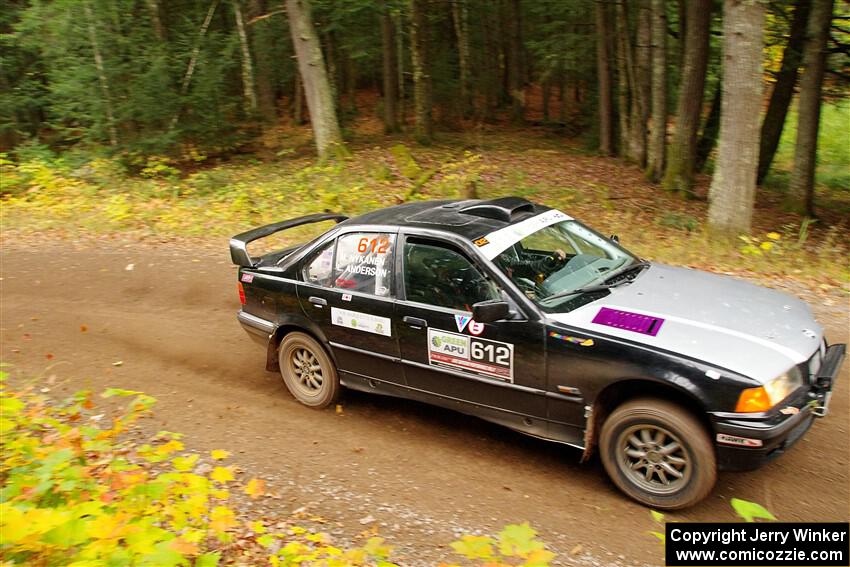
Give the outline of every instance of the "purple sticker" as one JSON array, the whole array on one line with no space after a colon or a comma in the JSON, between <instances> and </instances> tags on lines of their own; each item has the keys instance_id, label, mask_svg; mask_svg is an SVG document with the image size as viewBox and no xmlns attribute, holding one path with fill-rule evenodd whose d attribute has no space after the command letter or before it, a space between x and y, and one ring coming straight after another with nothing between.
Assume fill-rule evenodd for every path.
<instances>
[{"instance_id":1,"label":"purple sticker","mask_svg":"<svg viewBox=\"0 0 850 567\"><path fill-rule=\"evenodd\" d=\"M245 283L250 283L252 282L254 278L254 274L247 273L243 273L241 277L241 281Z\"/></svg>"},{"instance_id":2,"label":"purple sticker","mask_svg":"<svg viewBox=\"0 0 850 567\"><path fill-rule=\"evenodd\" d=\"M630 312L602 307L591 322L598 324L622 329L651 336L657 335L665 319Z\"/></svg>"}]
</instances>

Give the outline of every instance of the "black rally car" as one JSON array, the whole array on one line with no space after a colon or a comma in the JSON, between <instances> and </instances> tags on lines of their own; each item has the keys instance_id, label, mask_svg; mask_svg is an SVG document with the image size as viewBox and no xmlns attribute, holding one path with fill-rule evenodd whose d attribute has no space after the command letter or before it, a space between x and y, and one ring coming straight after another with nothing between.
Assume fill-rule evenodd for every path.
<instances>
[{"instance_id":1,"label":"black rally car","mask_svg":"<svg viewBox=\"0 0 850 567\"><path fill-rule=\"evenodd\" d=\"M279 370L290 393L307 406L324 407L335 401L342 387L419 400L472 414L528 434L581 448L585 459L597 448L610 479L630 497L653 507L672 509L694 504L710 492L718 469L751 469L784 452L805 433L816 417L825 415L834 381L845 355L845 345L828 346L807 305L794 297L727 277L646 262L560 211L515 198L490 200L417 202L379 210L353 219L334 214L311 215L247 231L230 240L231 257L239 267L240 324L267 349L267 370ZM337 225L308 243L252 259L247 250L248 243L294 226L332 220Z\"/></svg>"}]
</instances>

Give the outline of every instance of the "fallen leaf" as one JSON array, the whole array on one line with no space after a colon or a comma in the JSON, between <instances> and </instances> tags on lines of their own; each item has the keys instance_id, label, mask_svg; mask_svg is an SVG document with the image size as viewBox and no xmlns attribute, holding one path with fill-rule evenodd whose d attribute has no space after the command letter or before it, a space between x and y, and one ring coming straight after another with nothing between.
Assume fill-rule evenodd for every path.
<instances>
[{"instance_id":1,"label":"fallen leaf","mask_svg":"<svg viewBox=\"0 0 850 567\"><path fill-rule=\"evenodd\" d=\"M112 366L119 367L123 365L123 361L119 361L121 360L114 362L113 361Z\"/></svg>"},{"instance_id":2,"label":"fallen leaf","mask_svg":"<svg viewBox=\"0 0 850 567\"><path fill-rule=\"evenodd\" d=\"M222 460L228 458L231 453L225 450L217 449L210 452L212 459L217 460Z\"/></svg>"},{"instance_id":3,"label":"fallen leaf","mask_svg":"<svg viewBox=\"0 0 850 567\"><path fill-rule=\"evenodd\" d=\"M129 263L125 268L126 271L133 271L134 269L134 265L133 263Z\"/></svg>"},{"instance_id":4,"label":"fallen leaf","mask_svg":"<svg viewBox=\"0 0 850 567\"><path fill-rule=\"evenodd\" d=\"M265 493L265 480L255 478L250 480L244 488L244 492L252 498L255 499L261 496Z\"/></svg>"},{"instance_id":5,"label":"fallen leaf","mask_svg":"<svg viewBox=\"0 0 850 567\"><path fill-rule=\"evenodd\" d=\"M583 546L580 544L578 544L572 548L570 552L571 555L576 555L580 554L583 550Z\"/></svg>"},{"instance_id":6,"label":"fallen leaf","mask_svg":"<svg viewBox=\"0 0 850 567\"><path fill-rule=\"evenodd\" d=\"M80 324L80 332L84 332L83 333L87 332L88 328L86 325L82 324L81 326Z\"/></svg>"}]
</instances>

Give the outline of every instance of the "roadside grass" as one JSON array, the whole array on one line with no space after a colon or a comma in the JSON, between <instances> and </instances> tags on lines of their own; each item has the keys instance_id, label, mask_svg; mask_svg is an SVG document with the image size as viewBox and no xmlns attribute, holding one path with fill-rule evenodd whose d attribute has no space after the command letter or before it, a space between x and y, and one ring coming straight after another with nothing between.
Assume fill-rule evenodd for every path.
<instances>
[{"instance_id":1,"label":"roadside grass","mask_svg":"<svg viewBox=\"0 0 850 567\"><path fill-rule=\"evenodd\" d=\"M850 100L841 100L822 105L818 144L818 159L816 175L817 196L821 202L834 206L839 206L844 214L850 214ZM770 173L765 181L765 187L783 193L787 192L794 160L794 153L797 128L797 114L796 107L792 107L785 125Z\"/></svg>"},{"instance_id":2,"label":"roadside grass","mask_svg":"<svg viewBox=\"0 0 850 567\"><path fill-rule=\"evenodd\" d=\"M645 180L638 169L621 162L576 151L542 134L497 133L444 135L429 148L411 148L396 140L363 140L353 147L355 156L340 162L318 165L297 146L277 152L283 155L268 162L248 156L217 164L197 155L189 168L161 156L129 164L125 158L96 158L89 161L44 155L30 155L23 161L1 160L3 231L32 234L53 233L72 236L122 234L150 240L169 240L176 237L223 238L260 225L310 213L330 211L352 215L412 200L454 198L474 194L483 199L515 194L559 208L604 233L617 234L625 246L641 256L661 262L765 279L793 278L814 289L850 289L850 244L847 240L848 216L831 210L823 221L809 225L780 207L780 200L767 191L761 195L752 233L732 242L713 239L703 227L708 205L703 201L683 201L667 194ZM316 233L316 226L285 233L286 242L302 241ZM838 141L822 155L846 156ZM698 182L704 192L709 180L701 176Z\"/></svg>"}]
</instances>

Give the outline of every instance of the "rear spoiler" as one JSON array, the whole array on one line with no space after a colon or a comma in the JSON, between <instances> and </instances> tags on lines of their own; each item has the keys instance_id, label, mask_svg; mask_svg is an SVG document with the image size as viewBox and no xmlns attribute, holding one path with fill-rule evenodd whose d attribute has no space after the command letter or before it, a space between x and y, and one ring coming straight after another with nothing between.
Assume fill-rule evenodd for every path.
<instances>
[{"instance_id":1,"label":"rear spoiler","mask_svg":"<svg viewBox=\"0 0 850 567\"><path fill-rule=\"evenodd\" d=\"M247 251L247 245L251 242L271 235L284 230L307 224L333 220L338 223L348 219L345 215L330 213L318 213L304 216L267 225L241 233L231 238L229 244L232 262L238 266L247 267L254 267L254 262Z\"/></svg>"}]
</instances>

